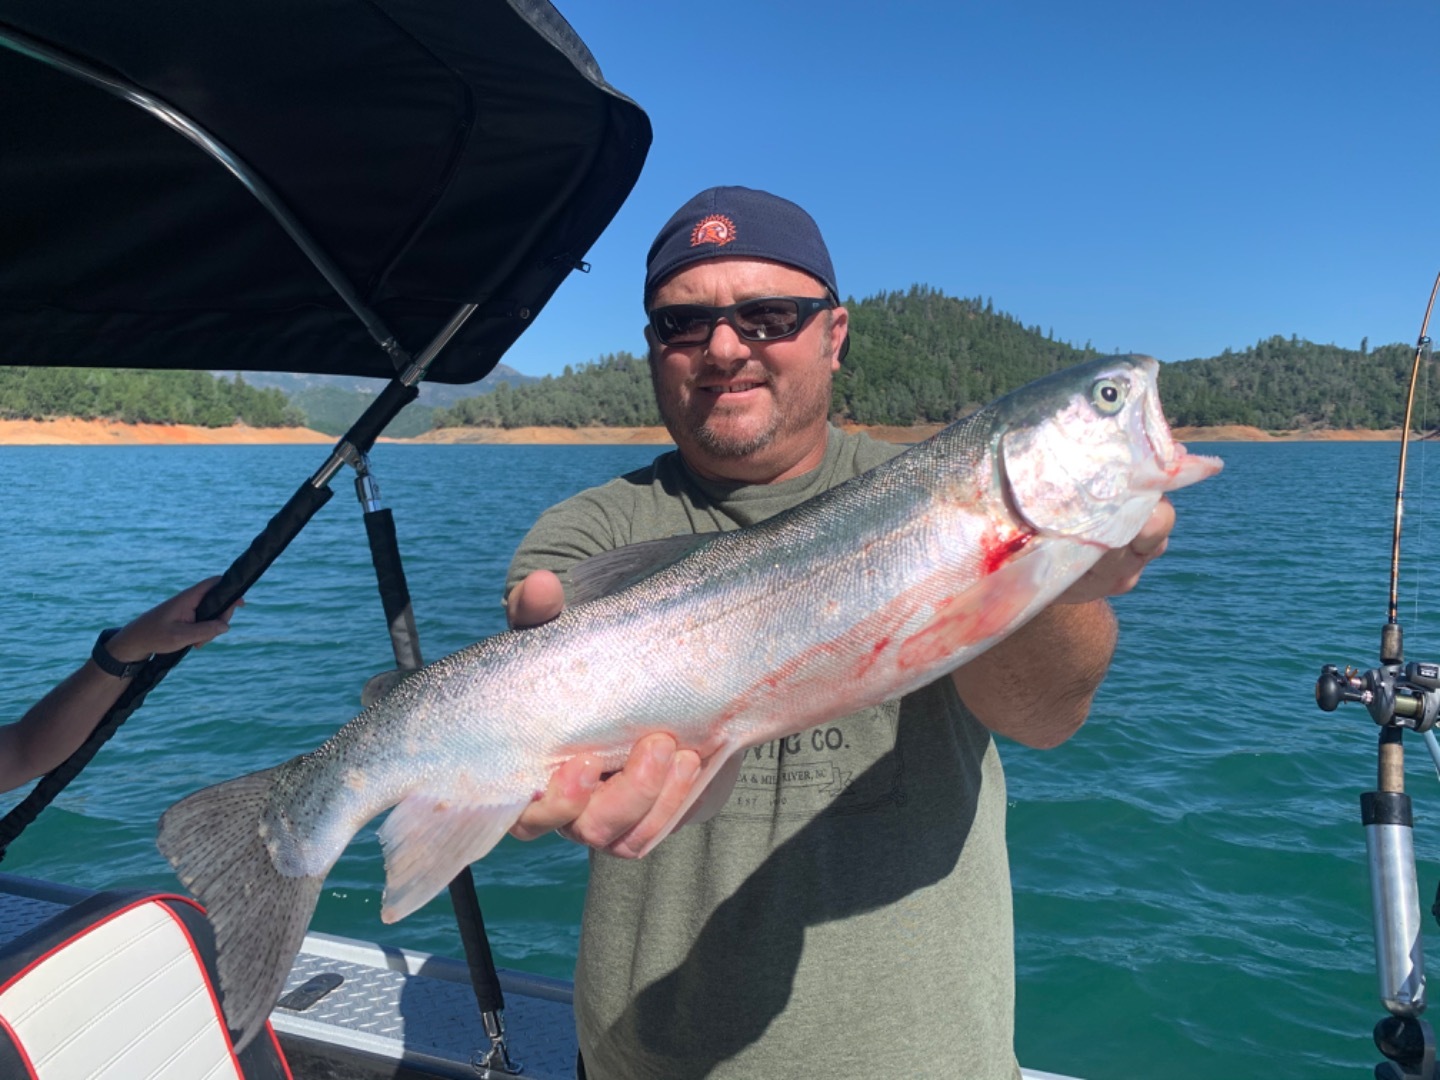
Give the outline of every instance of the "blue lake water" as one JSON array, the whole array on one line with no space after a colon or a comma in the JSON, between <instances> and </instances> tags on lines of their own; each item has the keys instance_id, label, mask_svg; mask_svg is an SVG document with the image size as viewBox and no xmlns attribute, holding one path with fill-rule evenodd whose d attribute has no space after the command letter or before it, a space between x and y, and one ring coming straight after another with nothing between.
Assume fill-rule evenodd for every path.
<instances>
[{"instance_id":1,"label":"blue lake water","mask_svg":"<svg viewBox=\"0 0 1440 1080\"><path fill-rule=\"evenodd\" d=\"M1171 548L1135 593L1119 599L1121 647L1086 728L1061 749L1040 753L1005 743L1019 974L1018 1048L1024 1064L1097 1080L1148 1075L1184 1078L1364 1076L1377 1058L1368 1034L1378 1016L1359 792L1374 785L1374 729L1364 711L1318 712L1311 691L1320 663L1371 665L1385 616L1395 444L1229 444L1201 448L1227 459L1224 474L1176 496L1180 519ZM393 665L358 507L342 477L334 499L251 593L230 634L186 659L70 789L13 845L4 869L89 886L175 884L153 844L156 817L186 792L312 748L354 713L365 678ZM0 447L5 510L0 525L0 650L8 675L4 712L14 717L87 654L95 634L200 578L222 571L326 454L318 447ZM567 494L649 460L655 447L383 446L372 455L385 503L394 509L425 655L430 660L503 628L498 591L511 550L539 510ZM560 976L570 975L586 878L583 852L553 837L526 845L507 839L476 871L499 963ZM315 927L454 955L460 950L443 898L393 928L379 923L380 850L368 831L343 856L322 896ZM1440 588L1426 446L1412 451L1401 617L1411 658L1440 659ZM1417 739L1408 754L1424 910L1440 877L1440 783Z\"/></svg>"}]
</instances>

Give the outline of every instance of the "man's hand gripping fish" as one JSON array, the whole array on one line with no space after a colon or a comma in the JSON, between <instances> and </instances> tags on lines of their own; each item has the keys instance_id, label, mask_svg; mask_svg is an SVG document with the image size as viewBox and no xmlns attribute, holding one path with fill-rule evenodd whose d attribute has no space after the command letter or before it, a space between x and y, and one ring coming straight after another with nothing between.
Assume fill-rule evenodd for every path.
<instances>
[{"instance_id":1,"label":"man's hand gripping fish","mask_svg":"<svg viewBox=\"0 0 1440 1080\"><path fill-rule=\"evenodd\" d=\"M380 831L387 876L382 919L395 922L428 902L464 866L488 854L563 761L584 754L618 769L640 736L664 730L707 763L667 833L700 801L711 811L728 796L742 751L917 689L966 662L1026 623L1086 572L1105 550L1129 544L1164 493L1215 474L1222 462L1188 453L1170 435L1156 392L1157 363L1149 359L1104 358L1039 379L959 421L889 462L768 521L740 531L679 538L611 553L574 568L568 607L550 624L488 638L416 671L308 755L195 793L168 809L160 822L159 847L214 921L225 1012L242 1046L258 1032L282 989L329 870L360 827L393 806Z\"/></svg>"}]
</instances>

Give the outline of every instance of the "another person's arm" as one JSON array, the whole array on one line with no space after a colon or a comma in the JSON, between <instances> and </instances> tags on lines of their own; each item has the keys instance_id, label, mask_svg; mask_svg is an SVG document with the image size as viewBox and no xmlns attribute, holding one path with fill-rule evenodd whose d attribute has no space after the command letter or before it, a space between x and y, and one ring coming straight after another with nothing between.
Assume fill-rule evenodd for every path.
<instances>
[{"instance_id":1,"label":"another person's arm","mask_svg":"<svg viewBox=\"0 0 1440 1080\"><path fill-rule=\"evenodd\" d=\"M89 661L56 686L17 721L0 727L0 791L9 790L49 771L69 757L89 735L131 680L106 673L93 660ZM106 641L105 650L121 664L144 661L154 654L204 644L227 630L233 607L215 620L196 622L195 609L217 579L213 577L186 590L132 620Z\"/></svg>"}]
</instances>

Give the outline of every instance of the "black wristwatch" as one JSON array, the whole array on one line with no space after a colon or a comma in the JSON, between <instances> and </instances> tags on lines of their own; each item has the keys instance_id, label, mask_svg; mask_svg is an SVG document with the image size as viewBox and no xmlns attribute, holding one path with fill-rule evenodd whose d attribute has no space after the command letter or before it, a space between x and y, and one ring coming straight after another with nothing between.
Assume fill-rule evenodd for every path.
<instances>
[{"instance_id":1,"label":"black wristwatch","mask_svg":"<svg viewBox=\"0 0 1440 1080\"><path fill-rule=\"evenodd\" d=\"M140 661L125 663L115 658L106 647L106 643L119 632L119 627L104 629L99 635L92 650L91 658L102 671L117 678L130 678L137 674L151 658Z\"/></svg>"}]
</instances>

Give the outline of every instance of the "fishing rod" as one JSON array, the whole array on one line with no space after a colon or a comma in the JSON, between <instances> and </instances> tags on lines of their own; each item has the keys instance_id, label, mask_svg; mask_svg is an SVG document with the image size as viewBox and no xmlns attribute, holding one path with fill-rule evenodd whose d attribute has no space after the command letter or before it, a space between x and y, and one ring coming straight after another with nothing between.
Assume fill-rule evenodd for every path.
<instances>
[{"instance_id":1,"label":"fishing rod","mask_svg":"<svg viewBox=\"0 0 1440 1080\"><path fill-rule=\"evenodd\" d=\"M1440 286L1438 273L1424 314L1412 364L1401 433L1392 540L1388 617L1381 630L1379 666L1363 671L1324 664L1314 690L1318 706L1329 713L1345 702L1363 703L1378 728L1377 789L1361 794L1361 818L1365 829L1380 999L1388 1014L1375 1025L1374 1040L1385 1060L1374 1069L1375 1080L1439 1080L1435 1034L1430 1024L1421 1018L1427 1003L1410 796L1404 792L1403 732L1407 729L1426 736L1433 755L1437 752L1430 732L1440 717L1440 663L1403 661L1403 631L1398 618L1399 572L1405 474L1413 408L1420 369L1432 352L1428 326ZM1431 911L1440 920L1440 893Z\"/></svg>"}]
</instances>

